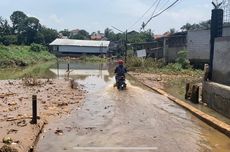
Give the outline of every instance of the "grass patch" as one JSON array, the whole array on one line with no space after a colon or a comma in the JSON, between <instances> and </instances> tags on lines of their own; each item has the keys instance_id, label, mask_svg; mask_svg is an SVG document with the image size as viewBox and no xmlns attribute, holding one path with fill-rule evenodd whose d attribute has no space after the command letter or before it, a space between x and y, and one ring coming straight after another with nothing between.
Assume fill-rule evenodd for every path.
<instances>
[{"instance_id":1,"label":"grass patch","mask_svg":"<svg viewBox=\"0 0 230 152\"><path fill-rule=\"evenodd\" d=\"M84 62L88 62L99 63L106 63L108 61L107 58L105 58L98 56L88 56L84 55L79 58L79 59Z\"/></svg>"},{"instance_id":2,"label":"grass patch","mask_svg":"<svg viewBox=\"0 0 230 152\"><path fill-rule=\"evenodd\" d=\"M14 45L10 46L6 46L0 45L0 67L19 67L26 66L34 64L41 62L46 62L52 60L56 58L53 54L49 53L44 47L44 50L38 52L34 51L32 51L30 46L18 46Z\"/></svg>"}]
</instances>

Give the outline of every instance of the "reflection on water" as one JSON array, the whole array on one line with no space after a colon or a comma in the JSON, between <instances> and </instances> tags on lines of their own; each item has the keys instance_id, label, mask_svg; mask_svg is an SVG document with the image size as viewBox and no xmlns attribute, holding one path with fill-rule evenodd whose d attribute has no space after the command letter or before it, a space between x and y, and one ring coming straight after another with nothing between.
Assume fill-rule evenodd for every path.
<instances>
[{"instance_id":1,"label":"reflection on water","mask_svg":"<svg viewBox=\"0 0 230 152\"><path fill-rule=\"evenodd\" d=\"M102 79L106 82L114 75L112 71L113 71L114 66L112 64L100 63L88 63L77 61L66 62L64 61L59 61L58 63L50 68L50 71L56 75L59 78L67 77L67 76L71 78L76 79L84 80L91 76L95 76Z\"/></svg>"},{"instance_id":2,"label":"reflection on water","mask_svg":"<svg viewBox=\"0 0 230 152\"><path fill-rule=\"evenodd\" d=\"M84 104L77 110L67 117L50 124L45 128L46 132L43 133L37 147L37 152L50 151L62 152L64 150L70 152L74 151L76 147L103 147L107 146L122 147L139 147L137 146L157 147L159 151L187 151L196 152L201 151L228 152L230 144L229 138L204 123L179 106L166 98L147 89L144 89L135 81L131 79L127 80L128 86L126 91L119 91L111 86L114 82L113 72L114 66L109 64L101 64L69 62L70 72L70 77L75 79L78 83L83 85L87 92ZM61 78L65 77L66 72L68 68L68 63L60 62L57 66L53 66L50 70ZM54 133L57 126L65 133L61 136L58 136ZM86 152L83 150L77 150L77 151ZM94 150L88 151L94 152Z\"/></svg>"}]
</instances>

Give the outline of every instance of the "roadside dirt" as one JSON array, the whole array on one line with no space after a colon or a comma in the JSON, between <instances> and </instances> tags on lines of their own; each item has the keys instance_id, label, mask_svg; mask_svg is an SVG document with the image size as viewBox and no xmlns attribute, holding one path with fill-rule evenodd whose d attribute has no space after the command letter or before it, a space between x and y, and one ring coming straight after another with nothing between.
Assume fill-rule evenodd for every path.
<instances>
[{"instance_id":1,"label":"roadside dirt","mask_svg":"<svg viewBox=\"0 0 230 152\"><path fill-rule=\"evenodd\" d=\"M25 81L20 80L8 81L0 81L0 140L0 148L0 152L7 148L6 143L11 147L16 149L20 152L25 152L30 150L35 142L37 137L43 128L44 124L52 122L52 120L57 119L64 116L69 115L71 111L76 110L80 107L84 98L85 91L79 86L75 85L73 90L69 81L61 80L42 80L38 80L38 84L35 86L31 86L25 85ZM32 114L32 95L37 95L38 116L38 123L34 125L30 123Z\"/></svg>"},{"instance_id":2,"label":"roadside dirt","mask_svg":"<svg viewBox=\"0 0 230 152\"><path fill-rule=\"evenodd\" d=\"M173 95L178 98L183 99L184 99L185 89L186 84L187 82L192 83L201 84L202 77L186 75L187 74L182 75L168 74L148 73L130 72L128 73L138 80L146 84L151 87L160 89L165 91Z\"/></svg>"}]
</instances>

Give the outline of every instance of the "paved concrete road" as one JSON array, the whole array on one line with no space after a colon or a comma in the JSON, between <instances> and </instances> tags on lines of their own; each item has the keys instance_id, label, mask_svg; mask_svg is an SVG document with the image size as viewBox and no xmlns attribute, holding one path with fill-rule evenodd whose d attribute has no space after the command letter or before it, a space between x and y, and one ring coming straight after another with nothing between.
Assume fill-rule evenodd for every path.
<instances>
[{"instance_id":1,"label":"paved concrete road","mask_svg":"<svg viewBox=\"0 0 230 152\"><path fill-rule=\"evenodd\" d=\"M60 152L64 151L71 152L118 152L128 152L132 151L141 152L152 152L156 151L165 152L194 152L207 151L226 152L230 150L230 139L224 135L202 122L191 114L171 101L164 97L144 88L134 85L128 84L128 89L125 91L119 91L113 88L113 80L105 80L99 77L90 76L83 80L79 80L78 82L85 85L88 92L86 99L86 101L80 109L73 112L69 117L58 120L54 123L47 126L37 146L36 151L39 152ZM54 133L56 129L60 129L64 132L61 136Z\"/></svg>"}]
</instances>

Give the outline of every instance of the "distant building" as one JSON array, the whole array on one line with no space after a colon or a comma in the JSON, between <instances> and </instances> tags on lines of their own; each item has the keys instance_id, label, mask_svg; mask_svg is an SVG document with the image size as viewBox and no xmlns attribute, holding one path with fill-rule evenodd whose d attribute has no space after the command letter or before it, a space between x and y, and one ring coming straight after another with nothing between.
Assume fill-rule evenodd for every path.
<instances>
[{"instance_id":1,"label":"distant building","mask_svg":"<svg viewBox=\"0 0 230 152\"><path fill-rule=\"evenodd\" d=\"M53 41L53 42L49 44L51 48L52 52L53 52L58 55L73 55L90 54L97 55L106 54L108 53L110 41L104 41L86 40L82 40L64 39L57 39Z\"/></svg>"},{"instance_id":2,"label":"distant building","mask_svg":"<svg viewBox=\"0 0 230 152\"><path fill-rule=\"evenodd\" d=\"M151 57L154 58L159 59L163 58L163 51L162 44L156 41L152 41L154 42L149 42L135 43L131 43L130 45L133 49L135 54L137 54L137 50L140 50L145 49L146 51L147 57Z\"/></svg>"},{"instance_id":3,"label":"distant building","mask_svg":"<svg viewBox=\"0 0 230 152\"><path fill-rule=\"evenodd\" d=\"M104 40L105 39L105 35L101 33L94 33L96 32L92 33L91 38L91 40Z\"/></svg>"},{"instance_id":4,"label":"distant building","mask_svg":"<svg viewBox=\"0 0 230 152\"><path fill-rule=\"evenodd\" d=\"M187 32L179 32L173 33L167 32L162 35L155 35L154 38L158 45L157 46L154 50L158 52L157 54L159 54L161 58L163 58L165 62L175 62L178 56L178 52L186 49L187 43L186 38Z\"/></svg>"}]
</instances>

